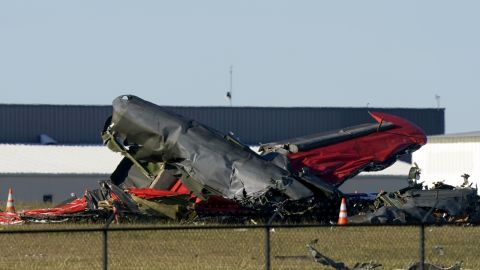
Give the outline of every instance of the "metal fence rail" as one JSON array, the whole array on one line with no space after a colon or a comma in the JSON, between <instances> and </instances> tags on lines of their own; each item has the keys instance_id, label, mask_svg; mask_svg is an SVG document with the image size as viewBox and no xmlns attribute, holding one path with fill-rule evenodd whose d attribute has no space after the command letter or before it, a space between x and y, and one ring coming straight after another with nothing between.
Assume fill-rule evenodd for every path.
<instances>
[{"instance_id":1,"label":"metal fence rail","mask_svg":"<svg viewBox=\"0 0 480 270\"><path fill-rule=\"evenodd\" d=\"M426 262L444 266L449 266L461 261L463 269L480 269L480 247L477 242L480 236L480 226L460 226L416 225L383 226L361 225L333 226L311 225L278 225L230 226L219 225L175 226L112 225L111 227L100 227L93 225L73 225L57 228L64 225L55 225L27 225L16 227L3 227L0 231L0 238L3 245L0 264L5 269L99 269L335 269L316 262L307 248L307 244L313 246L322 254L351 268L356 263L373 261L382 264L381 269L406 269L414 264Z\"/></svg>"}]
</instances>

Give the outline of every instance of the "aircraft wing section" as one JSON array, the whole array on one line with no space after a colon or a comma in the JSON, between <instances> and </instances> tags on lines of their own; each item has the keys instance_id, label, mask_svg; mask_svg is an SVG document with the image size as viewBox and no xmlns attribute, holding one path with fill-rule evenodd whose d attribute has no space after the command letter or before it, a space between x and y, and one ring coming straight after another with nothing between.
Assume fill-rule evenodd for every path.
<instances>
[{"instance_id":1,"label":"aircraft wing section","mask_svg":"<svg viewBox=\"0 0 480 270\"><path fill-rule=\"evenodd\" d=\"M426 143L426 137L423 131L414 124L400 117L380 112L369 113L376 122L352 127L333 132L322 133L264 145L259 150L266 152L278 152L287 151L290 169L295 172L306 172L315 175L332 184L337 185L363 171L370 171L381 170L393 164L399 156L416 150Z\"/></svg>"}]
</instances>

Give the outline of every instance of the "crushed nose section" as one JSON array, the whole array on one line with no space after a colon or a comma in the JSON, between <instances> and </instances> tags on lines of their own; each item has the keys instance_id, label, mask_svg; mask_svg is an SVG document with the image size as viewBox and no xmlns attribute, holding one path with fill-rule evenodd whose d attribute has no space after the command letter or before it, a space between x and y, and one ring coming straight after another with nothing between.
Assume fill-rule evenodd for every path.
<instances>
[{"instance_id":1,"label":"crushed nose section","mask_svg":"<svg viewBox=\"0 0 480 270\"><path fill-rule=\"evenodd\" d=\"M238 201L247 201L251 198L260 197L273 189L284 195L284 199L297 200L313 196L313 192L294 177L286 170L264 159L236 140L232 140L228 135L224 135L217 131L193 120L170 112L165 109L134 96L121 96L113 101L113 114L110 121L106 122L103 138L106 145L114 151L120 152L127 158L111 177L115 184L128 184L135 176L139 179L162 182L161 171L154 168L160 164L165 168L169 168L178 179L198 197L205 198L212 196L218 196ZM138 172L142 173L146 177L138 177ZM140 186L136 187L146 187L145 183ZM129 181L122 181L125 177ZM129 169L135 170L135 174Z\"/></svg>"}]
</instances>

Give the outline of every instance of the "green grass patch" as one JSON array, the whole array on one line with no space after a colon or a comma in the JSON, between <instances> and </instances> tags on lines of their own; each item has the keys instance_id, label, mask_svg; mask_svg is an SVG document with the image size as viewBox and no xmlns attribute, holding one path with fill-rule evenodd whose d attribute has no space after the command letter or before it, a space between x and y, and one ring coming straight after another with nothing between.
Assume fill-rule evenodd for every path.
<instances>
[{"instance_id":1,"label":"green grass patch","mask_svg":"<svg viewBox=\"0 0 480 270\"><path fill-rule=\"evenodd\" d=\"M200 225L198 229L189 229L146 231L112 231L108 233L109 269L264 269L265 260L264 247L265 230L260 228L203 229ZM384 265L382 269L404 269L419 259L419 228L411 226L405 227L341 227L275 228L271 235L271 259L272 269L328 269L311 260L305 245L313 239L318 239L317 249L325 255L351 266L356 262L376 261ZM101 269L103 237L102 232L62 232L60 233L10 234L0 233L3 245L0 263L3 269ZM480 248L477 242L480 236L480 227L442 226L432 226L425 229L426 235L425 250L427 261L442 265L450 265L457 261L462 261L465 269L480 269ZM102 224L57 224L27 225L2 227L3 231L10 230L73 228L99 228ZM114 224L113 227L150 226L152 224ZM161 225L169 226L174 224Z\"/></svg>"}]
</instances>

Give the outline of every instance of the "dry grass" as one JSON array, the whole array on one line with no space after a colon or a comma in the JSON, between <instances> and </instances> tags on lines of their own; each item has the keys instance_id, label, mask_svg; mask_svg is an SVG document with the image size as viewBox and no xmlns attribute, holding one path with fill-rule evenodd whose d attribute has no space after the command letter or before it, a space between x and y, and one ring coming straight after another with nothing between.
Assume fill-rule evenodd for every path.
<instances>
[{"instance_id":1,"label":"dry grass","mask_svg":"<svg viewBox=\"0 0 480 270\"><path fill-rule=\"evenodd\" d=\"M33 209L37 209L54 207L55 205L51 203L47 203L39 202L35 203L27 202L15 201L15 208L17 211ZM0 200L0 208L2 212L4 210L6 205L6 201L4 201Z\"/></svg>"},{"instance_id":2,"label":"dry grass","mask_svg":"<svg viewBox=\"0 0 480 270\"><path fill-rule=\"evenodd\" d=\"M189 230L147 231L109 231L109 269L264 269L264 229L250 229ZM272 269L326 269L309 258L305 244L314 239L319 239L317 246L318 250L334 259L343 261L349 265L359 262L377 261L384 265L383 269L391 269L404 268L419 259L419 227L324 227L322 228L277 228L271 234L271 247ZM3 244L0 269L102 269L102 233L98 232L83 233L15 234L0 234ZM452 264L457 261L463 261L466 269L480 269L480 248L477 242L480 237L480 227L450 227L426 227L426 255L427 261L445 265ZM79 228L100 227L94 224L77 224L53 225L27 225L11 227L3 227L3 230L54 228L64 227ZM440 256L441 248L444 254Z\"/></svg>"},{"instance_id":3,"label":"dry grass","mask_svg":"<svg viewBox=\"0 0 480 270\"><path fill-rule=\"evenodd\" d=\"M109 231L109 269L264 269L265 262L264 247L265 230L256 228L207 230L199 228L192 230L130 231ZM271 249L272 269L331 269L322 266L312 260L305 246L313 239L318 239L317 249L325 255L344 262L350 266L357 262L375 261L383 264L383 269L404 269L419 259L419 227L378 227L358 227L276 228L271 234ZM25 234L0 234L1 244L0 269L102 269L102 258L103 236L101 232L63 232L59 233ZM462 260L465 269L480 269L480 247L477 243L480 238L480 227L434 226L426 228L425 254L428 262L446 266ZM32 230L70 228L102 228L102 224L85 222L73 224L27 224L19 226L1 226L0 231L21 230ZM52 207L51 203L34 205L17 203L16 210ZM121 224L112 227L127 227L149 225L153 224ZM178 225L174 223L165 223L160 226Z\"/></svg>"}]
</instances>

